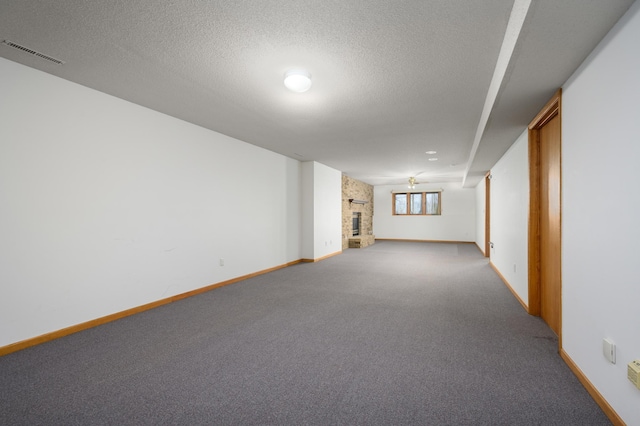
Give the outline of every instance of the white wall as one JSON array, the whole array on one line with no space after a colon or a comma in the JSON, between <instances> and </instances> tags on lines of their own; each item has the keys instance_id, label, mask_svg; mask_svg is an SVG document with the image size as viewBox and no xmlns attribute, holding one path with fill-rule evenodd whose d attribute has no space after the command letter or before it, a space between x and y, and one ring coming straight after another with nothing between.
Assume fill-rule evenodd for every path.
<instances>
[{"instance_id":1,"label":"white wall","mask_svg":"<svg viewBox=\"0 0 640 426\"><path fill-rule=\"evenodd\" d=\"M640 169L637 164L640 157L640 137L637 129L640 118L640 61L637 44L640 39L640 2L636 2L563 87L562 112L562 348L627 424L640 424L640 392L627 379L627 364L634 359L640 359L640 263L637 256L640 237L640 192L637 184L640 180ZM527 303L526 263L528 190L527 130L492 169L491 194L491 240L496 244L490 259L523 299ZM611 338L617 346L617 364L609 364L602 354L603 338ZM514 263L518 272L513 274Z\"/></svg>"},{"instance_id":2,"label":"white wall","mask_svg":"<svg viewBox=\"0 0 640 426\"><path fill-rule=\"evenodd\" d=\"M640 203L640 169L637 162L640 157L640 59L638 44L640 40L640 2L635 2L629 11L563 88L562 159L562 208L563 348L628 425L640 425L640 392L627 379L626 364L640 358L640 262L638 258ZM617 346L617 365L609 364L602 355L602 338L612 338Z\"/></svg>"},{"instance_id":3,"label":"white wall","mask_svg":"<svg viewBox=\"0 0 640 426\"><path fill-rule=\"evenodd\" d=\"M315 178L314 182L315 186L315 201L314 205L315 217L315 259L334 253L342 251L342 243L341 239L342 231L342 173L335 169L331 168L319 163L315 163Z\"/></svg>"},{"instance_id":4,"label":"white wall","mask_svg":"<svg viewBox=\"0 0 640 426\"><path fill-rule=\"evenodd\" d=\"M314 259L315 243L315 228L314 223L315 219L314 204L314 166L315 162L310 161L301 163L301 193L302 204L301 208L302 238L301 242L302 246L301 256L305 259Z\"/></svg>"},{"instance_id":5,"label":"white wall","mask_svg":"<svg viewBox=\"0 0 640 426\"><path fill-rule=\"evenodd\" d=\"M307 259L318 259L330 254L342 251L341 235L342 231L342 172L316 162L303 162L302 166L303 186L303 247L302 258Z\"/></svg>"},{"instance_id":6,"label":"white wall","mask_svg":"<svg viewBox=\"0 0 640 426\"><path fill-rule=\"evenodd\" d=\"M301 173L299 162L41 72L0 58L0 317L0 347L9 344L197 288L300 259ZM225 266L219 266L219 258L224 258ZM335 196L340 199L339 184Z\"/></svg>"},{"instance_id":7,"label":"white wall","mask_svg":"<svg viewBox=\"0 0 640 426\"><path fill-rule=\"evenodd\" d=\"M490 199L490 239L494 246L490 250L490 259L493 264L500 272L524 303L528 304L528 232L529 196L528 133L526 129L500 160L491 168Z\"/></svg>"},{"instance_id":8,"label":"white wall","mask_svg":"<svg viewBox=\"0 0 640 426\"><path fill-rule=\"evenodd\" d=\"M463 188L457 183L453 184L438 184L437 186L419 185L416 190L444 189L441 199L442 205L441 216L409 216L392 214L392 190L406 191L406 185L382 185L374 187L374 202L375 208L373 222L373 231L376 238L385 239L400 239L474 242L476 233L476 222L475 215L476 211L475 188Z\"/></svg>"},{"instance_id":9,"label":"white wall","mask_svg":"<svg viewBox=\"0 0 640 426\"><path fill-rule=\"evenodd\" d=\"M476 210L476 226L475 242L482 252L485 253L485 244L486 238L485 234L486 202L486 186L485 179L482 179L475 188Z\"/></svg>"}]
</instances>

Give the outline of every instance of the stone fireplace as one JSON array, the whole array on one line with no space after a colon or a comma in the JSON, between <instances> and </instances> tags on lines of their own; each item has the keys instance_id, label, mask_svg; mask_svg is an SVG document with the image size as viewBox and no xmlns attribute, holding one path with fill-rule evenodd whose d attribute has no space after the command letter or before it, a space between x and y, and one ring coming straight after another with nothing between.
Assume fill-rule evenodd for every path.
<instances>
[{"instance_id":1,"label":"stone fireplace","mask_svg":"<svg viewBox=\"0 0 640 426\"><path fill-rule=\"evenodd\" d=\"M342 208L342 249L367 247L375 242L375 237L373 234L373 186L351 178L347 176L343 176L342 181L342 197L343 201Z\"/></svg>"}]
</instances>

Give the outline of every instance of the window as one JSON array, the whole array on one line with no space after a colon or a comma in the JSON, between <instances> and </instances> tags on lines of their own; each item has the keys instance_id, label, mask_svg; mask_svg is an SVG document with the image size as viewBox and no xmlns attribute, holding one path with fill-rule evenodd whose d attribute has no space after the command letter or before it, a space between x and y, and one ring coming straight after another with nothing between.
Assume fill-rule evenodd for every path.
<instances>
[{"instance_id":1,"label":"window","mask_svg":"<svg viewBox=\"0 0 640 426\"><path fill-rule=\"evenodd\" d=\"M407 214L407 194L393 194L394 198L394 214Z\"/></svg>"},{"instance_id":2,"label":"window","mask_svg":"<svg viewBox=\"0 0 640 426\"><path fill-rule=\"evenodd\" d=\"M392 194L393 198L393 215L441 215L441 192L408 192L406 193L396 193Z\"/></svg>"},{"instance_id":3,"label":"window","mask_svg":"<svg viewBox=\"0 0 640 426\"><path fill-rule=\"evenodd\" d=\"M422 214L423 209L422 208L422 204L423 194L421 193L411 193L410 195L409 193L410 199L410 214Z\"/></svg>"}]
</instances>

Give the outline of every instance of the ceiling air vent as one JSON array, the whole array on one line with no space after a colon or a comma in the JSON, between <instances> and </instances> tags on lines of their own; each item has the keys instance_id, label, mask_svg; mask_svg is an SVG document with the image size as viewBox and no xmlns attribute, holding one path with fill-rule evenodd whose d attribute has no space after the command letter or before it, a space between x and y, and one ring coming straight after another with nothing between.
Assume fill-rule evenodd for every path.
<instances>
[{"instance_id":1,"label":"ceiling air vent","mask_svg":"<svg viewBox=\"0 0 640 426\"><path fill-rule=\"evenodd\" d=\"M18 49L26 53L36 56L54 63L60 65L64 64L64 61L57 59L36 51L12 42L7 40L3 40L3 44L13 48Z\"/></svg>"}]
</instances>

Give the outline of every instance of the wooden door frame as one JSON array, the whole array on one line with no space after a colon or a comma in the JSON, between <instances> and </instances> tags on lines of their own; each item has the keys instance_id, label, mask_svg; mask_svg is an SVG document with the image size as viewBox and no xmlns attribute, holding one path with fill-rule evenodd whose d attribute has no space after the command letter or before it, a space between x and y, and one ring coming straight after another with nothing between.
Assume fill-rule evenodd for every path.
<instances>
[{"instance_id":1,"label":"wooden door frame","mask_svg":"<svg viewBox=\"0 0 640 426\"><path fill-rule=\"evenodd\" d=\"M490 257L490 192L491 170L485 176L485 253L485 257Z\"/></svg>"},{"instance_id":2,"label":"wooden door frame","mask_svg":"<svg viewBox=\"0 0 640 426\"><path fill-rule=\"evenodd\" d=\"M530 188L528 236L528 311L530 315L541 316L541 231L540 227L541 213L540 209L541 187L540 183L541 175L540 152L540 129L553 118L557 116L560 123L560 150L562 141L561 99L562 89L559 89L531 122L528 127ZM559 331L558 336L561 348L562 312L562 303L560 298L559 314ZM560 216L562 208L562 200L560 200ZM560 195L562 192L562 184L560 180ZM562 284L560 279L560 297ZM562 263L560 258L560 268L562 268ZM560 178L563 173L560 169ZM560 217L560 227L562 222Z\"/></svg>"}]
</instances>

